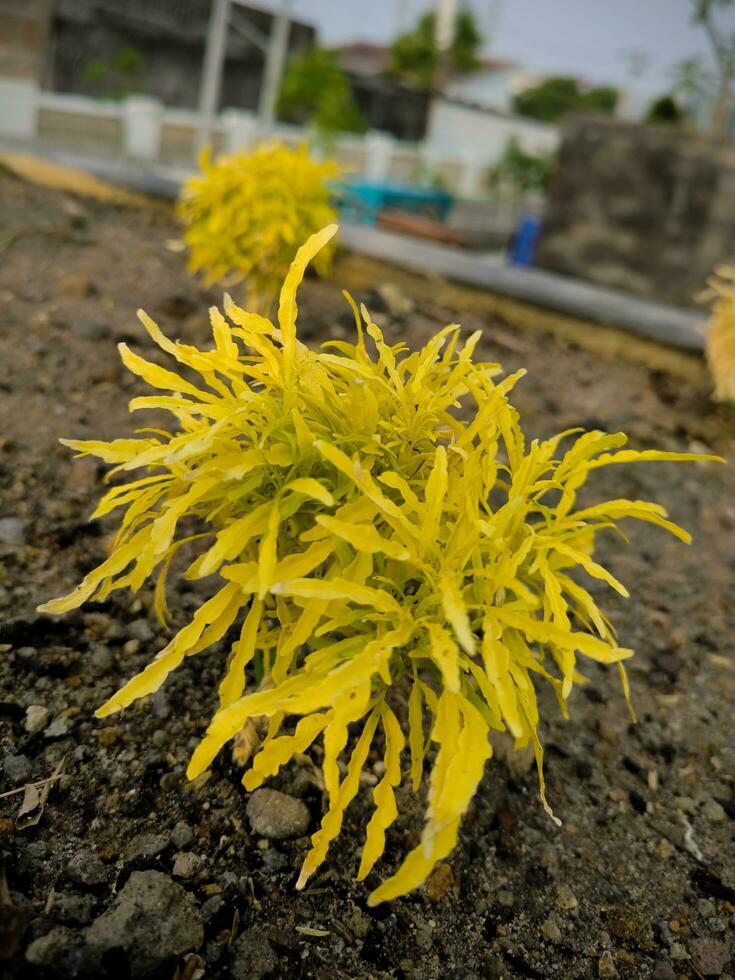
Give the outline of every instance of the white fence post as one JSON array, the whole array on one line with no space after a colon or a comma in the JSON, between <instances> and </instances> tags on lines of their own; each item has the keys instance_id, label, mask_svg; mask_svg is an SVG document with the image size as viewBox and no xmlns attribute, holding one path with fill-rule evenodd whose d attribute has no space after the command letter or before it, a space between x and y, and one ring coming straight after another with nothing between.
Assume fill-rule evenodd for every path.
<instances>
[{"instance_id":1,"label":"white fence post","mask_svg":"<svg viewBox=\"0 0 735 980\"><path fill-rule=\"evenodd\" d=\"M38 109L40 89L36 82L31 80L0 77L0 133L8 137L24 139L32 139L37 135Z\"/></svg>"},{"instance_id":2,"label":"white fence post","mask_svg":"<svg viewBox=\"0 0 735 980\"><path fill-rule=\"evenodd\" d=\"M134 96L126 99L124 106L124 146L126 154L132 157L149 160L155 160L159 157L161 142L161 129L163 110L162 105L157 99L145 96Z\"/></svg>"},{"instance_id":3,"label":"white fence post","mask_svg":"<svg viewBox=\"0 0 735 980\"><path fill-rule=\"evenodd\" d=\"M237 109L227 109L221 115L221 120L224 131L224 145L226 153L233 153L252 146L256 141L258 130L258 121L253 114Z\"/></svg>"},{"instance_id":4,"label":"white fence post","mask_svg":"<svg viewBox=\"0 0 735 980\"><path fill-rule=\"evenodd\" d=\"M395 140L391 135L377 131L369 131L365 137L365 164L364 169L365 175L368 179L377 181L385 179L389 176L391 160L394 150Z\"/></svg>"},{"instance_id":5,"label":"white fence post","mask_svg":"<svg viewBox=\"0 0 735 980\"><path fill-rule=\"evenodd\" d=\"M469 198L475 198L479 196L483 190L482 183L482 165L480 160L477 155L470 151L466 151L463 155L462 160L462 167L458 184L459 193L464 197Z\"/></svg>"}]
</instances>

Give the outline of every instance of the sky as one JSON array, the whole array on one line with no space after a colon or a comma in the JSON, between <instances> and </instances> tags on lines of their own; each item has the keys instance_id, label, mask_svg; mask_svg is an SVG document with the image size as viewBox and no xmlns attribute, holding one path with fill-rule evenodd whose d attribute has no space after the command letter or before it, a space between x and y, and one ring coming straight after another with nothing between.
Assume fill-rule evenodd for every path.
<instances>
[{"instance_id":1,"label":"sky","mask_svg":"<svg viewBox=\"0 0 735 980\"><path fill-rule=\"evenodd\" d=\"M485 33L491 36L487 53L518 62L531 72L575 74L593 83L632 85L658 93L669 89L671 65L693 55L710 53L703 30L691 22L691 0L463 0L474 11ZM386 43L394 35L399 24L410 26L418 15L435 5L428 0L293 0L293 15L316 26L323 44L335 44L356 38ZM637 82L630 81L630 52L645 52L647 65ZM729 16L735 31L735 7Z\"/></svg>"}]
</instances>

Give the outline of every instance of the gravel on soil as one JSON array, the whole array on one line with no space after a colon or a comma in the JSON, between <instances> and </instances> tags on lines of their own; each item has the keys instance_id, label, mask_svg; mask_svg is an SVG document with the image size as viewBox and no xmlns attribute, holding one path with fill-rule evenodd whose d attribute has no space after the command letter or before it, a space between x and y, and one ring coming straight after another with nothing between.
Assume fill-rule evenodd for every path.
<instances>
[{"instance_id":1,"label":"gravel on soil","mask_svg":"<svg viewBox=\"0 0 735 980\"><path fill-rule=\"evenodd\" d=\"M603 541L603 558L630 589L631 599L605 598L623 645L637 649L630 673L639 723L631 724L613 670L585 664L589 683L574 694L568 723L545 692L542 699L547 793L564 826L558 830L543 813L530 760L500 747L462 827L459 845L422 890L392 904L367 909L366 895L419 839L424 803L404 788L384 859L365 884L354 881L370 807L370 773L327 860L302 893L293 884L324 805L316 748L250 797L241 788L242 771L224 751L207 774L187 783L185 766L212 713L225 649L221 644L182 665L156 695L109 720L95 721L94 709L166 644L151 611L152 590L120 594L59 619L36 614L36 604L69 589L103 557L111 522L89 523L104 468L91 459L73 461L59 436L115 438L131 431L126 401L141 390L121 366L114 343L123 339L156 358L134 315L143 306L171 336L207 343L207 307L221 298L186 276L184 255L166 246L179 230L165 209L133 210L44 189L0 173L0 225L11 231L0 260L0 951L0 973L12 980L52 977L375 978L628 978L735 977L735 640L735 477L732 466L647 464L601 473L589 493L657 500L695 536L691 549L647 526L634 526L630 545L612 534ZM402 274L367 285L339 279L349 259L329 282L305 281L300 297L301 335L308 343L349 336L351 317L339 290L348 285L392 337L415 346L452 319L484 332L480 356L529 371L513 397L533 437L578 425L627 431L634 447L708 451L735 458L735 416L711 405L703 367L683 377L638 361L591 352L581 338L515 328L486 315L440 308L441 283ZM170 603L180 626L203 599L198 582L174 587Z\"/></svg>"}]
</instances>

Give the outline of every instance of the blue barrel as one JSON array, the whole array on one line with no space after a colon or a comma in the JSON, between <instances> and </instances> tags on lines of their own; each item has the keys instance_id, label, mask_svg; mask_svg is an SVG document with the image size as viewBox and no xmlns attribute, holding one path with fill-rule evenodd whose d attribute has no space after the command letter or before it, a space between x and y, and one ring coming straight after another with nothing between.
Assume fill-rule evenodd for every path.
<instances>
[{"instance_id":1,"label":"blue barrel","mask_svg":"<svg viewBox=\"0 0 735 980\"><path fill-rule=\"evenodd\" d=\"M541 225L539 217L527 216L521 219L511 242L509 259L511 264L515 266L526 267L532 266L534 262L536 247Z\"/></svg>"}]
</instances>

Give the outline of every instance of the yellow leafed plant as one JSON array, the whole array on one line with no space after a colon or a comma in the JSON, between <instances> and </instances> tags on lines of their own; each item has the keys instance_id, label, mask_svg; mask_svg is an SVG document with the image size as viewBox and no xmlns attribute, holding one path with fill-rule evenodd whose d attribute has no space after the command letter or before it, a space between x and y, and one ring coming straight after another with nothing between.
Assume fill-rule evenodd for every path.
<instances>
[{"instance_id":1,"label":"yellow leafed plant","mask_svg":"<svg viewBox=\"0 0 735 980\"><path fill-rule=\"evenodd\" d=\"M336 214L330 203L327 182L340 174L339 166L332 160L318 161L310 156L305 145L293 150L279 143L260 145L254 151L219 156L214 162L208 149L200 157L201 174L192 177L184 185L178 205L178 214L185 227L185 239L190 251L189 267L192 272L201 273L208 284L224 280L232 283L245 280L249 307L265 313L269 310L298 247L308 237L336 219ZM316 272L327 274L332 250L326 247L315 259Z\"/></svg>"},{"instance_id":2,"label":"yellow leafed plant","mask_svg":"<svg viewBox=\"0 0 735 980\"><path fill-rule=\"evenodd\" d=\"M459 827L490 757L489 729L510 731L518 746L533 745L544 799L535 681L552 684L564 712L583 660L616 664L627 696L624 662L629 657L576 570L626 595L624 586L591 557L596 533L625 517L652 523L688 541L659 504L619 499L579 508L576 494L591 472L601 467L636 461L712 458L666 452L626 450L626 435L574 430L528 444L508 396L523 372L503 378L498 365L472 360L479 333L463 341L457 324L445 327L418 352L388 343L365 309L355 310L356 342L330 342L313 352L297 340L296 291L306 267L337 231L333 224L309 239L299 251L281 289L277 325L224 299L225 316L212 308L213 348L204 351L169 340L143 312L139 316L151 337L197 384L120 346L124 364L160 393L133 399L130 410L165 409L174 417L173 429L110 442L67 441L68 447L115 465L111 473L123 478L101 498L95 517L121 509L120 529L110 556L69 595L40 608L59 614L123 588L135 590L156 574L156 610L166 621L166 572L179 547L193 539L179 530L183 518L199 518L198 555L183 573L190 579L213 578L212 595L146 668L96 712L104 717L157 690L171 671L236 628L237 632L219 689L220 705L189 764L188 777L197 777L252 718L268 718L268 730L243 779L251 791L321 737L327 809L304 862L298 888L316 871L341 828L345 810L360 789L360 775L371 752L382 751L386 769L372 792L375 810L367 826L357 875L364 879L383 852L386 832L397 817L396 789L407 779L418 792L427 758L431 761L426 821L420 843L369 898L373 905L415 889L457 843ZM360 732L350 750L350 729Z\"/></svg>"},{"instance_id":3,"label":"yellow leafed plant","mask_svg":"<svg viewBox=\"0 0 735 980\"><path fill-rule=\"evenodd\" d=\"M706 354L709 367L715 383L714 397L717 401L735 403L735 267L722 266L716 270L715 274L709 282L710 289L706 295L713 300L711 313L706 336Z\"/></svg>"}]
</instances>

